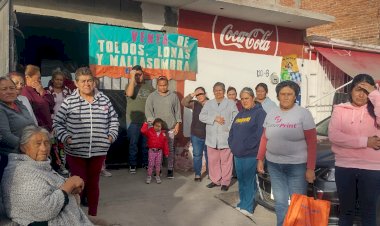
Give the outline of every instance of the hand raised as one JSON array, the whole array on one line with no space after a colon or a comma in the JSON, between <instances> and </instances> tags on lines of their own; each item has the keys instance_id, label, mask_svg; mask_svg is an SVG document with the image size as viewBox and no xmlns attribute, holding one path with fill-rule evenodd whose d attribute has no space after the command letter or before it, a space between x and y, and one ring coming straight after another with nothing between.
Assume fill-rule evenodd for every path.
<instances>
[{"instance_id":1,"label":"hand raised","mask_svg":"<svg viewBox=\"0 0 380 226\"><path fill-rule=\"evenodd\" d=\"M380 138L376 136L371 136L373 137L368 137L367 143L367 147L368 147L372 148L376 150L380 149Z\"/></svg>"},{"instance_id":2,"label":"hand raised","mask_svg":"<svg viewBox=\"0 0 380 226\"><path fill-rule=\"evenodd\" d=\"M130 73L130 78L134 80L135 80L135 78L136 70L131 70Z\"/></svg>"},{"instance_id":3,"label":"hand raised","mask_svg":"<svg viewBox=\"0 0 380 226\"><path fill-rule=\"evenodd\" d=\"M37 81L34 81L31 86L41 95L43 95L45 91L41 83Z\"/></svg>"},{"instance_id":4,"label":"hand raised","mask_svg":"<svg viewBox=\"0 0 380 226\"><path fill-rule=\"evenodd\" d=\"M204 94L203 90L201 89L199 89L194 92L194 96L196 96L200 94Z\"/></svg>"},{"instance_id":5,"label":"hand raised","mask_svg":"<svg viewBox=\"0 0 380 226\"><path fill-rule=\"evenodd\" d=\"M375 86L372 85L366 82L361 82L363 83L359 83L358 86L359 87L362 89L366 90L369 94L370 93L376 89Z\"/></svg>"}]
</instances>

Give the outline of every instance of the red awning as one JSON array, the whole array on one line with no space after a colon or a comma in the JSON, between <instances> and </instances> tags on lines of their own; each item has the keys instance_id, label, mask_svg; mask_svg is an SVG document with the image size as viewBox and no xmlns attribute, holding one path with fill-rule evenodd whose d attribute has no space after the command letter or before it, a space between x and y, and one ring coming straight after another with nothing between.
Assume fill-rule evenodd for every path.
<instances>
[{"instance_id":1,"label":"red awning","mask_svg":"<svg viewBox=\"0 0 380 226\"><path fill-rule=\"evenodd\" d=\"M363 73L371 75L375 80L380 80L380 54L364 52L349 50L339 49L333 48L315 47L316 50L321 54L328 60L340 69L345 73L353 77L359 74Z\"/></svg>"}]
</instances>

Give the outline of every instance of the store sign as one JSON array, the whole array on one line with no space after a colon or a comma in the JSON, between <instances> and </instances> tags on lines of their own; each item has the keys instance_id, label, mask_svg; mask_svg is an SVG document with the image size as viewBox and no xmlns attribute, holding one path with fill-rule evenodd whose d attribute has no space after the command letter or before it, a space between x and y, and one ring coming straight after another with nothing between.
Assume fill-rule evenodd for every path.
<instances>
[{"instance_id":1,"label":"store sign","mask_svg":"<svg viewBox=\"0 0 380 226\"><path fill-rule=\"evenodd\" d=\"M90 44L89 48L90 62L90 66L96 76L107 76L115 78L128 77L131 69L134 65L141 65L144 70L144 74L151 78L157 77L162 75L166 76L170 79L181 80L189 79L190 80L195 80L195 75L197 71L197 50L198 44L196 39L187 36L153 31L102 25L90 24L89 30Z\"/></svg>"},{"instance_id":2,"label":"store sign","mask_svg":"<svg viewBox=\"0 0 380 226\"><path fill-rule=\"evenodd\" d=\"M304 31L300 30L282 27L274 25L219 16L184 10L179 10L178 33L196 38L198 42L199 47L240 52L278 56L294 54L302 58L303 40Z\"/></svg>"},{"instance_id":3,"label":"store sign","mask_svg":"<svg viewBox=\"0 0 380 226\"><path fill-rule=\"evenodd\" d=\"M267 25L261 24L238 20L234 20L227 18L223 17L215 16L212 28L212 38L213 44L215 49L225 49L245 52L258 53L267 53L275 55L278 46L278 42L276 37L278 36L276 26Z\"/></svg>"},{"instance_id":4,"label":"store sign","mask_svg":"<svg viewBox=\"0 0 380 226\"><path fill-rule=\"evenodd\" d=\"M292 81L296 83L301 87L302 77L300 71L299 73L299 68L297 62L297 56L294 54L286 56L283 56L281 66L281 81L291 80ZM296 98L296 103L301 106L301 93L300 91L298 95Z\"/></svg>"}]
</instances>

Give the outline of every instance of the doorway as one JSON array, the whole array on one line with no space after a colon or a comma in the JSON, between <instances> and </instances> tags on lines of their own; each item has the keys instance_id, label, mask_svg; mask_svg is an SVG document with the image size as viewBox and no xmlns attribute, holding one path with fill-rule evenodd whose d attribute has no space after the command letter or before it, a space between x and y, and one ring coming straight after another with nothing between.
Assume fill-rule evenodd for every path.
<instances>
[{"instance_id":1,"label":"doorway","mask_svg":"<svg viewBox=\"0 0 380 226\"><path fill-rule=\"evenodd\" d=\"M22 71L23 67L28 64L40 66L43 83L50 79L52 70L59 68L74 73L78 67L88 65L89 61L88 46L88 23L74 20L45 16L20 13L17 13L18 28L15 32L16 50L16 57L18 65L18 70ZM42 84L45 86L48 84Z\"/></svg>"}]
</instances>

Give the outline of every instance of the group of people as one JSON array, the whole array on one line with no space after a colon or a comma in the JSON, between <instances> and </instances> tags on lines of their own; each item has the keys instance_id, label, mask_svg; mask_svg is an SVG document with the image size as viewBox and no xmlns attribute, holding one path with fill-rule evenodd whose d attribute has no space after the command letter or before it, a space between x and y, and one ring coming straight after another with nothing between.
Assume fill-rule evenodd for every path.
<instances>
[{"instance_id":1,"label":"group of people","mask_svg":"<svg viewBox=\"0 0 380 226\"><path fill-rule=\"evenodd\" d=\"M0 144L1 160L7 162L2 179L1 193L7 215L14 221L22 225L42 223L42 225L93 225L79 207L79 202L88 206L88 214L90 218L97 215L99 196L99 179L101 170L110 145L117 139L119 126L118 117L108 97L96 88L96 79L88 67L83 67L76 70L74 83L61 71L54 71L48 88L44 89L41 83L40 69L33 65L28 65L25 70L25 75L18 73L11 73L7 76L0 78L0 92L1 135ZM63 160L67 162L70 172L70 176L61 174L67 174ZM75 84L75 89L70 89L63 84ZM52 169L57 163L59 168ZM64 154L58 149L64 149ZM50 161L49 156L55 161Z\"/></svg>"},{"instance_id":2,"label":"group of people","mask_svg":"<svg viewBox=\"0 0 380 226\"><path fill-rule=\"evenodd\" d=\"M276 212L278 225L282 225L288 206L289 196L294 193L306 194L307 182L313 182L315 178L314 170L316 159L316 131L314 121L310 112L294 103L300 91L299 85L291 81L283 81L277 85L276 90L279 107L267 97L268 89L266 84L260 83L255 87L256 97L253 89L246 87L240 91L240 101L236 97L236 88L227 88L227 97L224 83L218 82L213 86L214 99L203 101L200 96L206 94L201 86L183 100L185 106L195 108L195 104L189 105L189 98L196 96L198 100L192 102L203 105L199 111L193 111L193 124L205 123L205 130L204 143L207 150L208 172L211 183L207 184L207 188L219 187L223 191L228 191L231 182L233 166L235 169L239 186L240 201L235 208L249 217L253 214L255 204L256 184L256 171L264 174L264 159L266 159L276 203ZM196 156L199 151L193 141L194 157L194 167L196 167ZM194 128L192 123L192 141L194 134ZM195 169L197 179L197 170ZM200 150L204 150L203 146Z\"/></svg>"},{"instance_id":3,"label":"group of people","mask_svg":"<svg viewBox=\"0 0 380 226\"><path fill-rule=\"evenodd\" d=\"M175 153L174 140L179 131L182 121L180 101L177 95L173 92L169 90L169 80L164 76L157 77L156 91L151 84L147 82L144 76L144 73L140 65L135 65L130 72L130 79L128 84L125 89L125 93L127 97L127 106L126 110L127 122L127 134L129 138L129 170L131 174L136 173L138 156L138 149L142 150L142 166L147 169L147 174L146 183L149 184L152 178L153 170L155 170L155 178L157 183L161 183L161 166L164 155L167 160L167 178L171 179L174 178L174 163Z\"/></svg>"},{"instance_id":4,"label":"group of people","mask_svg":"<svg viewBox=\"0 0 380 226\"><path fill-rule=\"evenodd\" d=\"M208 165L208 172L211 182L206 187L210 188L221 186L221 191L227 191L230 184L233 166L236 171L239 188L240 201L235 208L249 217L253 214L255 203L256 185L256 173L269 173L275 202L275 209L278 226L282 226L288 210L289 200L292 194L307 194L308 183L313 183L316 178L315 173L317 150L317 135L314 120L308 109L296 105L296 99L300 92L300 88L297 83L290 81L282 81L277 85L275 90L279 104L278 108L266 95L269 91L265 84L258 84L255 89L256 96L251 88L245 87L240 92L240 100L237 100L236 88L227 88L227 99L225 95L225 84L218 82L213 86L214 99L208 100L204 87L197 87L194 92L185 97L182 101L184 106L193 110L191 130L191 140L193 145L195 181L200 181L201 157L205 152ZM376 226L376 211L380 194L380 134L379 130L380 122L380 93L372 77L366 74L358 74L352 81L348 89L349 102L334 106L329 128L329 138L332 144L332 150L335 155L335 175L340 207L339 218L339 226L353 225L355 216L360 214L362 225ZM357 213L357 202L361 210Z\"/></svg>"},{"instance_id":5,"label":"group of people","mask_svg":"<svg viewBox=\"0 0 380 226\"><path fill-rule=\"evenodd\" d=\"M157 89L146 81L142 67L137 65L131 69L129 82L126 87L127 106L126 110L130 173L136 173L138 162L138 149L142 150L142 165L147 168L146 184L151 183L153 175L157 183L161 183L161 169L163 157L167 158L167 178L174 178L175 137L179 132L182 121L180 104L192 110L191 139L193 151L194 182L202 181L202 158L206 158L206 172L211 180L207 188L219 187L223 191L228 191L234 169L238 180L240 200L235 209L250 217L254 212L256 188L256 173L269 172L274 198L278 226L282 225L288 209L289 198L293 193L306 194L308 183L313 183L315 176L317 137L314 119L308 110L295 104L300 90L299 84L291 81L281 81L275 89L279 107L267 96L268 86L262 82L254 88L245 87L239 93L232 87L226 88L222 82L216 82L213 87L214 98L208 99L205 88L199 87L180 101L177 95L169 89L169 80L164 76L157 77ZM71 80L61 71L55 71L47 89L42 87L40 69L36 66L28 65L24 74L12 73L5 77L0 77L0 146L1 160L8 162L1 179L1 193L7 215L13 220L22 225L41 223L56 225L92 225L87 215L79 208L79 203L87 203L89 216L96 216L99 198L99 179L109 147L117 139L119 123L117 115L108 97L97 89L96 79L88 67L79 68L75 74L75 89L68 88ZM376 205L380 190L380 134L378 128L380 124L380 94L371 75L361 74L354 78L349 88L350 102L335 106L329 126L329 135L336 161L336 181L340 205L340 216L339 225L352 225L358 198L363 225L376 225ZM66 161L71 174L67 179L52 170L50 155L59 167L55 170L64 174ZM52 139L56 141L57 148L52 148Z\"/></svg>"}]
</instances>

